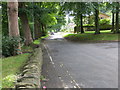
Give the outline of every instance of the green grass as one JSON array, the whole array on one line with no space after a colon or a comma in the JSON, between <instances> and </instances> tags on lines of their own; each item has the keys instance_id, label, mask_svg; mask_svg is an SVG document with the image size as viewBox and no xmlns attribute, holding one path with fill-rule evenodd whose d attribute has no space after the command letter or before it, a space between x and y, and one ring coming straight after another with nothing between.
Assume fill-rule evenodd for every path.
<instances>
[{"instance_id":1,"label":"green grass","mask_svg":"<svg viewBox=\"0 0 120 90\"><path fill-rule=\"evenodd\" d=\"M34 49L30 46L24 46L21 48L22 52L32 52L33 50Z\"/></svg>"},{"instance_id":2,"label":"green grass","mask_svg":"<svg viewBox=\"0 0 120 90\"><path fill-rule=\"evenodd\" d=\"M41 39L47 38L49 35L45 35L47 36L42 36Z\"/></svg>"},{"instance_id":3,"label":"green grass","mask_svg":"<svg viewBox=\"0 0 120 90\"><path fill-rule=\"evenodd\" d=\"M87 34L69 34L64 37L67 39L73 41L89 41L87 42L92 41L118 41L118 35L120 34L107 34L107 33L95 35L96 34L91 34L85 33Z\"/></svg>"},{"instance_id":4,"label":"green grass","mask_svg":"<svg viewBox=\"0 0 120 90\"><path fill-rule=\"evenodd\" d=\"M6 58L3 58L2 61L2 88L13 88L14 86L14 82L16 79L18 73L20 73L20 68L24 65L28 58L29 55L30 57L30 54L27 53L19 55Z\"/></svg>"},{"instance_id":5,"label":"green grass","mask_svg":"<svg viewBox=\"0 0 120 90\"><path fill-rule=\"evenodd\" d=\"M102 35L102 33L108 33L110 34L111 32L112 34L111 30L102 30L100 31ZM89 33L94 34L96 32L94 31L85 31L85 33Z\"/></svg>"},{"instance_id":6,"label":"green grass","mask_svg":"<svg viewBox=\"0 0 120 90\"><path fill-rule=\"evenodd\" d=\"M47 35L45 36L40 37L42 38L38 38L38 39L33 41L33 44L39 45L41 43L41 39L43 39L49 36Z\"/></svg>"},{"instance_id":7,"label":"green grass","mask_svg":"<svg viewBox=\"0 0 120 90\"><path fill-rule=\"evenodd\" d=\"M38 46L40 44L40 40L38 39L39 40L34 40L33 44L37 44Z\"/></svg>"}]
</instances>

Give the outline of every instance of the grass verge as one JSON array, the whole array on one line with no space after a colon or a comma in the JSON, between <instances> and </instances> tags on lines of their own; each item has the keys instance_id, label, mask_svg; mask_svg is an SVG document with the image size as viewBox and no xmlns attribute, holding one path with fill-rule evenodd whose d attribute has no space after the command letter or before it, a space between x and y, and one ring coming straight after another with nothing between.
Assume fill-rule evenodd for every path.
<instances>
[{"instance_id":1,"label":"grass verge","mask_svg":"<svg viewBox=\"0 0 120 90\"><path fill-rule=\"evenodd\" d=\"M28 53L33 52L33 47L29 46L24 46L21 48L23 53Z\"/></svg>"},{"instance_id":2,"label":"grass verge","mask_svg":"<svg viewBox=\"0 0 120 90\"><path fill-rule=\"evenodd\" d=\"M16 55L18 56L13 56L5 58L2 59L2 88L13 88L15 84L16 78L17 80L17 76L20 72L20 69L25 63L28 59L28 57L32 54L28 53L24 53L25 54ZM28 50L33 50L29 47L22 47L22 50L26 50L28 52Z\"/></svg>"},{"instance_id":3,"label":"grass verge","mask_svg":"<svg viewBox=\"0 0 120 90\"><path fill-rule=\"evenodd\" d=\"M33 44L39 45L41 43L41 39L47 38L49 35L45 35L47 36L41 36L43 37L36 39L38 40L34 40Z\"/></svg>"},{"instance_id":4,"label":"grass verge","mask_svg":"<svg viewBox=\"0 0 120 90\"><path fill-rule=\"evenodd\" d=\"M38 40L34 40L33 44L39 45L41 41L41 39L36 39Z\"/></svg>"},{"instance_id":5,"label":"grass verge","mask_svg":"<svg viewBox=\"0 0 120 90\"><path fill-rule=\"evenodd\" d=\"M65 36L65 38L72 41L77 41L88 42L90 42L88 41L93 42L106 41L118 41L118 36L120 36L120 34L109 34L107 33L95 35L96 34L89 34L85 33L87 34L69 34Z\"/></svg>"}]
</instances>

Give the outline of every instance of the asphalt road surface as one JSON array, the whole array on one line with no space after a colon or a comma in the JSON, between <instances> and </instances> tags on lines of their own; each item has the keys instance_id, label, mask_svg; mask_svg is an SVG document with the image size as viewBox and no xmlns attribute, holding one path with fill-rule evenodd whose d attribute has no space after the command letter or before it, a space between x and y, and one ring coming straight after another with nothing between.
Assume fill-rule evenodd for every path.
<instances>
[{"instance_id":1,"label":"asphalt road surface","mask_svg":"<svg viewBox=\"0 0 120 90\"><path fill-rule=\"evenodd\" d=\"M44 41L44 52L43 59L44 57L43 66L43 70L42 75L47 79L46 82L43 82L42 85L47 87L48 88L118 88L118 44L117 42L105 43L77 43L64 40L60 34L57 34L53 35Z\"/></svg>"}]
</instances>

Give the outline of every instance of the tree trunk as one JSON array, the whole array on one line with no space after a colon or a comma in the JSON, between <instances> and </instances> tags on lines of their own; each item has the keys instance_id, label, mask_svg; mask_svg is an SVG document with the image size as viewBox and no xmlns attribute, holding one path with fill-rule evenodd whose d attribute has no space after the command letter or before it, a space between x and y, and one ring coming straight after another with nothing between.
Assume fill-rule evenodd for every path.
<instances>
[{"instance_id":1,"label":"tree trunk","mask_svg":"<svg viewBox=\"0 0 120 90\"><path fill-rule=\"evenodd\" d=\"M34 33L35 39L38 39L38 29L37 20L34 20Z\"/></svg>"},{"instance_id":2,"label":"tree trunk","mask_svg":"<svg viewBox=\"0 0 120 90\"><path fill-rule=\"evenodd\" d=\"M19 37L20 35L19 36L19 31L18 18L18 4L17 0L14 0L14 2L10 2L8 1L7 5L8 13L8 17L9 31L9 36L14 37ZM19 54L21 54L21 47L19 42L18 47L12 47L19 50L18 51L14 51L14 55Z\"/></svg>"},{"instance_id":3,"label":"tree trunk","mask_svg":"<svg viewBox=\"0 0 120 90\"><path fill-rule=\"evenodd\" d=\"M41 37L41 36L40 27L41 29L40 25L39 20L38 22L35 18L34 25L34 27L35 39L37 39Z\"/></svg>"},{"instance_id":4,"label":"tree trunk","mask_svg":"<svg viewBox=\"0 0 120 90\"><path fill-rule=\"evenodd\" d=\"M45 28L46 30L46 26L45 25L41 23L42 29L42 36L45 36L46 35Z\"/></svg>"},{"instance_id":5,"label":"tree trunk","mask_svg":"<svg viewBox=\"0 0 120 90\"><path fill-rule=\"evenodd\" d=\"M24 30L25 44L27 46L31 44L33 40L31 34L31 30L30 29L28 20L26 12L22 11L24 12L20 12L19 16L22 24L22 29ZM25 7L24 3L20 3L20 8L25 8Z\"/></svg>"},{"instance_id":6,"label":"tree trunk","mask_svg":"<svg viewBox=\"0 0 120 90\"><path fill-rule=\"evenodd\" d=\"M80 27L81 33L84 33L83 26L83 17L81 13L80 16Z\"/></svg>"},{"instance_id":7,"label":"tree trunk","mask_svg":"<svg viewBox=\"0 0 120 90\"><path fill-rule=\"evenodd\" d=\"M19 32L18 19L18 2L8 2L8 16L9 30L9 36L19 36ZM15 1L16 0L14 0L14 1Z\"/></svg>"},{"instance_id":8,"label":"tree trunk","mask_svg":"<svg viewBox=\"0 0 120 90\"><path fill-rule=\"evenodd\" d=\"M88 20L88 24L91 24L90 18L90 14L89 13Z\"/></svg>"},{"instance_id":9,"label":"tree trunk","mask_svg":"<svg viewBox=\"0 0 120 90\"><path fill-rule=\"evenodd\" d=\"M99 27L99 10L95 9L95 34L100 34Z\"/></svg>"},{"instance_id":10,"label":"tree trunk","mask_svg":"<svg viewBox=\"0 0 120 90\"><path fill-rule=\"evenodd\" d=\"M114 32L114 12L112 12L112 28L111 32Z\"/></svg>"},{"instance_id":11,"label":"tree trunk","mask_svg":"<svg viewBox=\"0 0 120 90\"><path fill-rule=\"evenodd\" d=\"M116 33L119 33L119 2L115 2L117 3L116 10Z\"/></svg>"},{"instance_id":12,"label":"tree trunk","mask_svg":"<svg viewBox=\"0 0 120 90\"><path fill-rule=\"evenodd\" d=\"M38 21L38 29L39 27L38 34L39 32L38 37L42 37L42 29L41 31L42 27L40 21Z\"/></svg>"}]
</instances>

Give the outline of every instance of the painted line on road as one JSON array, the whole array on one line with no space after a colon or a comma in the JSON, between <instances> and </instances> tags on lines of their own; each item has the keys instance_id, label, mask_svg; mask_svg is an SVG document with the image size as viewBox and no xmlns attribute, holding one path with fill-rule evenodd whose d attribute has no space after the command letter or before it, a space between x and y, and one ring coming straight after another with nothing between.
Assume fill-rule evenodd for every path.
<instances>
[{"instance_id":1,"label":"painted line on road","mask_svg":"<svg viewBox=\"0 0 120 90\"><path fill-rule=\"evenodd\" d=\"M47 45L43 44L47 52L51 62L52 63L54 68L55 68L55 63L53 61L52 57L49 52L47 47L49 47ZM82 90L78 83L77 84L76 79L75 81L71 75L68 70L66 71L72 80L72 82L74 82L76 86L73 87L76 88L80 88L78 89ZM60 79L62 78L60 76L59 78L63 84L64 88L69 88L68 85L65 85L64 80ZM63 67L63 63L62 66L60 67Z\"/></svg>"},{"instance_id":2,"label":"painted line on road","mask_svg":"<svg viewBox=\"0 0 120 90\"><path fill-rule=\"evenodd\" d=\"M46 45L44 44L43 44L47 52L51 62L52 63L54 68L55 68L55 63L54 63L52 58L48 50ZM63 84L64 88L69 88L68 85L65 85L64 80L61 79L61 77L59 77L60 80Z\"/></svg>"}]
</instances>

